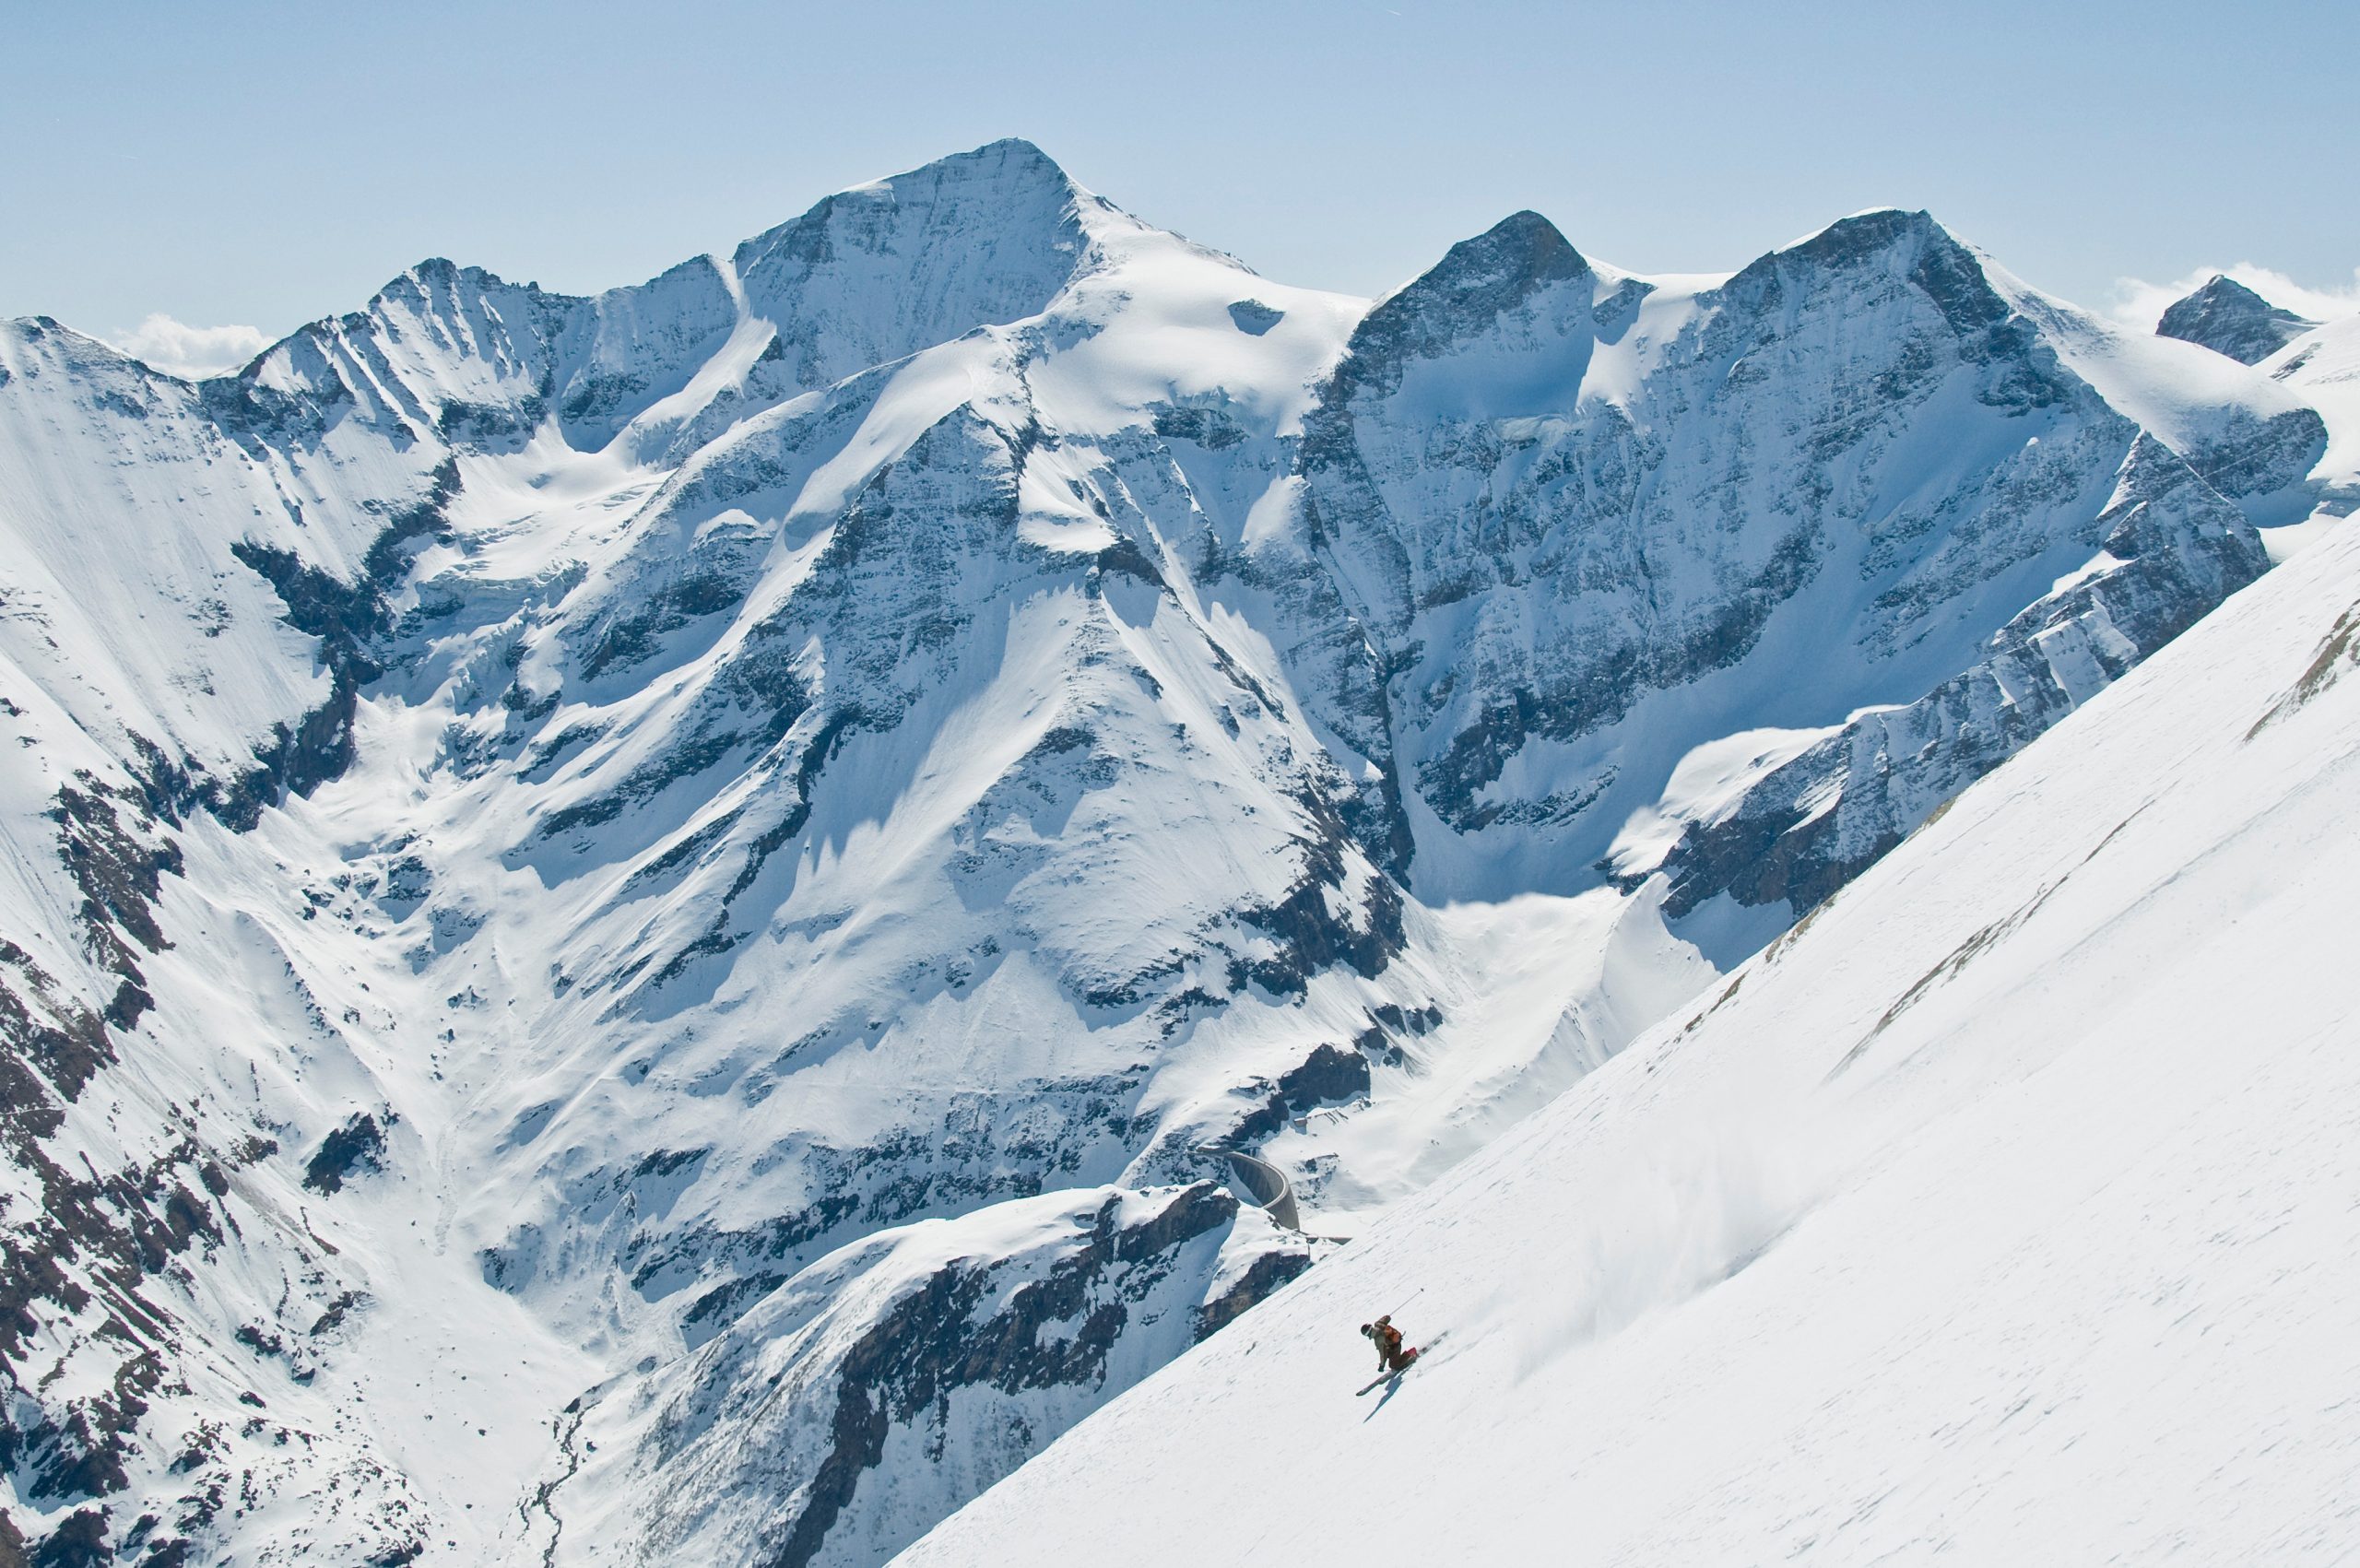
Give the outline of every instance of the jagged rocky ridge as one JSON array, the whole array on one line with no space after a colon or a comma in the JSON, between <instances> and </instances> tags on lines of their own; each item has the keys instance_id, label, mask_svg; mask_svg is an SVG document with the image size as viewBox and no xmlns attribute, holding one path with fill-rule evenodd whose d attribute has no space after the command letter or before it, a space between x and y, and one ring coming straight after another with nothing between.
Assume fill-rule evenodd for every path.
<instances>
[{"instance_id":1,"label":"jagged rocky ridge","mask_svg":"<svg viewBox=\"0 0 2360 1568\"><path fill-rule=\"evenodd\" d=\"M1482 896L1574 884L1590 864L1626 882L1670 870L1675 916L1714 898L1792 918L1875 856L1932 807L2265 567L2263 549L2236 503L2302 479L2325 443L2318 415L2292 405L2227 421L2233 439L2166 445L2112 407L2071 362L2095 327L2011 301L2023 291L1922 216L1883 211L1850 218L1728 279L1665 285L1592 266L1536 215L1513 218L1371 312L1327 385L1304 434L1304 685L1339 735L1368 762L1359 819L1416 887ZM1701 822L1666 853L1662 825L1634 842L1625 826L1656 805L1682 756L1734 731L1830 726L1800 790L1792 772L1765 789L1812 805L1765 838L1764 801L1719 800L1717 825L1744 819L1743 842L1708 850ZM1317 641L1346 623L1358 646Z\"/></svg>"},{"instance_id":2,"label":"jagged rocky ridge","mask_svg":"<svg viewBox=\"0 0 2360 1568\"><path fill-rule=\"evenodd\" d=\"M12 1075L6 1539L88 1561L879 1561L1091 1409L1290 1278L1316 1250L1210 1187L1207 1139L1263 1146L1319 1214L1379 1207L1672 1007L1711 973L1663 913L1726 959L1865 865L1941 801L2264 568L2253 524L2302 502L2319 421L2284 388L2116 365L2106 329L2013 283L1919 214L1866 214L1721 280L1620 275L1520 214L1379 305L1283 287L1109 207L1020 142L844 194L736 251L588 300L431 262L221 381L183 384L40 320L0 330L0 689L9 749L0 1017Z\"/></svg>"}]
</instances>

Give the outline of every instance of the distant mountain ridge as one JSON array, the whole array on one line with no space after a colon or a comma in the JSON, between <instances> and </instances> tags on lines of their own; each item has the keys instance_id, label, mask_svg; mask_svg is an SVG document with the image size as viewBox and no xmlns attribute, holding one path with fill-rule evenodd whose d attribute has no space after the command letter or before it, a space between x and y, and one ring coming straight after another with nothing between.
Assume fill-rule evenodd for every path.
<instances>
[{"instance_id":1,"label":"distant mountain ridge","mask_svg":"<svg viewBox=\"0 0 2360 1568\"><path fill-rule=\"evenodd\" d=\"M1596 1065L1895 843L1933 809L2268 568L2264 532L2312 513L2328 430L2297 389L2184 345L2139 342L2021 286L1919 213L1859 214L1722 280L1643 278L1587 259L1541 217L1516 214L1379 303L1278 285L1084 192L1029 143L1001 142L840 195L738 248L595 297L562 296L434 260L222 379L180 383L45 320L0 324L0 1065L18 1086L0 1284L12 1303L9 1539L99 1562L880 1562L1098 1405L1297 1276L1328 1247L1242 1205L1207 1144L1257 1149L1289 1171L1314 1232L1354 1230Z\"/></svg>"}]
</instances>

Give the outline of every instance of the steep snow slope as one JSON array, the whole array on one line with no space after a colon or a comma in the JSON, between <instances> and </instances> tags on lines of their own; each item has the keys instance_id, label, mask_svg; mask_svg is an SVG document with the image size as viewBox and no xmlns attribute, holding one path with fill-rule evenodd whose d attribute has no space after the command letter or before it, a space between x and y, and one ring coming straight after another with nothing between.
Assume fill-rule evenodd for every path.
<instances>
[{"instance_id":1,"label":"steep snow slope","mask_svg":"<svg viewBox=\"0 0 2360 1568\"><path fill-rule=\"evenodd\" d=\"M1714 976L1664 913L1726 961L2263 568L2255 533L2316 456L2316 419L2286 387L2187 345L2142 355L2015 286L1920 215L1863 214L1729 278L1634 278L1587 261L1529 214L1467 244L1382 306L1276 284L1091 196L1025 143L1000 143L839 195L738 249L588 299L432 261L225 378L191 387L41 321L0 332L0 1068L14 1109L0 1245L8 1540L131 1561L878 1562L1121 1387L1299 1275L1324 1248L1240 1206L1207 1141L1258 1149L1288 1168L1315 1232L1350 1234L1614 1053Z\"/></svg>"},{"instance_id":2,"label":"steep snow slope","mask_svg":"<svg viewBox=\"0 0 2360 1568\"><path fill-rule=\"evenodd\" d=\"M1949 1553L1977 1562L2333 1562L2349 1558L2360 1427L2360 1312L2350 1261L2360 1255L2360 1069L2347 961L2360 849L2348 806L2360 778L2360 541L2343 533L2264 580L1989 777L1756 961L1265 1308L1092 1418L898 1560L914 1566L1110 1558L1134 1562L1885 1562ZM1434 1351L1383 1396L1351 1397L1370 1361L1352 1326L1387 1308Z\"/></svg>"}]
</instances>

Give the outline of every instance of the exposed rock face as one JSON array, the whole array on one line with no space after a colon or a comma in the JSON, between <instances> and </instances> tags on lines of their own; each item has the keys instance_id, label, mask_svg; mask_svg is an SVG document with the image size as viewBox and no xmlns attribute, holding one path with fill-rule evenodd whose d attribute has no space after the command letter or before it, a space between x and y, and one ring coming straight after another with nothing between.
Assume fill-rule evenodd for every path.
<instances>
[{"instance_id":1,"label":"exposed rock face","mask_svg":"<svg viewBox=\"0 0 2360 1568\"><path fill-rule=\"evenodd\" d=\"M2225 277L2217 277L2170 306L2159 320L2156 334L2201 345L2245 364L2255 364L2273 354L2297 336L2319 324L2285 309L2272 305L2248 288Z\"/></svg>"},{"instance_id":2,"label":"exposed rock face","mask_svg":"<svg viewBox=\"0 0 2360 1568\"><path fill-rule=\"evenodd\" d=\"M1511 218L1369 313L1306 422L1304 448L1305 555L1294 666L1321 717L1369 762L1353 816L1420 892L1501 892L1570 883L1655 796L1681 752L1739 728L1839 723L1857 709L1914 703L1985 659L1983 644L2061 576L2127 570L2106 548L2135 494L2188 491L2168 569L2151 562L2103 597L2140 601L2143 621L2166 637L2261 570L2260 548L2233 498L2287 490L2317 459L2324 436L2307 409L2223 421L2187 456L2149 440L2062 360L2050 334L2098 328L2018 308L1968 251L1920 213L1853 218L1712 286L1682 293L1593 268L1536 216ZM2094 687L2078 676L2071 698L2012 713L2004 735L1912 749L1876 818L1904 796L1932 803L2004 756ZM1758 904L1774 886L1824 891L1917 820L1905 809L1815 875L1793 878L1740 854L1745 888L1710 888L1701 861L1684 867L1675 914L1718 890ZM1655 864L1624 855L1610 866L1635 878ZM2115 672L2154 643L2094 665Z\"/></svg>"},{"instance_id":3,"label":"exposed rock face","mask_svg":"<svg viewBox=\"0 0 2360 1568\"><path fill-rule=\"evenodd\" d=\"M2105 567L2031 605L1993 636L1987 658L1910 704L1864 713L1764 775L1719 816L1689 823L1669 854L1623 873L1664 871L1672 878L1667 912L1681 916L1718 894L1752 907L1784 902L1793 914L1806 912L1896 844L1932 810L2182 631L2208 607L2260 575L2269 564L2258 540L2235 510L2143 436L2128 460L2114 502L2103 515Z\"/></svg>"},{"instance_id":4,"label":"exposed rock face","mask_svg":"<svg viewBox=\"0 0 2360 1568\"><path fill-rule=\"evenodd\" d=\"M580 1429L586 1453L579 1484L596 1496L651 1500L624 1516L569 1523L610 1539L605 1554L624 1561L743 1561L787 1567L883 1561L965 1498L1014 1468L1064 1428L1310 1266L1310 1244L1285 1236L1215 1186L1131 1192L1105 1187L1005 1205L970 1220L884 1232L803 1271L626 1406L608 1405Z\"/></svg>"},{"instance_id":5,"label":"exposed rock face","mask_svg":"<svg viewBox=\"0 0 2360 1568\"><path fill-rule=\"evenodd\" d=\"M1870 213L1716 281L1622 276L1519 213L1378 306L1283 287L1107 207L1025 144L1004 143L840 195L738 249L590 299L431 261L228 377L191 386L42 320L0 325L0 1067L8 1079L0 1320L9 1387L0 1551L85 1562L871 1562L1307 1265L1316 1249L1209 1185L1208 1141L1263 1147L1308 1196L1378 1204L1622 1044L1707 971L1659 923L1733 906L1780 924L2264 566L2249 520L2317 459L2318 419L2268 382L2153 430L2072 367L2103 328L2010 286L1922 214ZM1588 991L1494 984L1535 892L1591 943ZM1706 789L1674 788L1691 754L1761 731L1756 764Z\"/></svg>"}]
</instances>

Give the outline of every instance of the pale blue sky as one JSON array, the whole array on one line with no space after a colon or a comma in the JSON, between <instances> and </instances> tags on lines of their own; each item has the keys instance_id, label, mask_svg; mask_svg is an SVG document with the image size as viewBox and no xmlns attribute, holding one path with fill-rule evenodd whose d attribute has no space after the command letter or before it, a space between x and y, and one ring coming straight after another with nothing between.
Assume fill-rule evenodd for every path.
<instances>
[{"instance_id":1,"label":"pale blue sky","mask_svg":"<svg viewBox=\"0 0 2360 1568\"><path fill-rule=\"evenodd\" d=\"M2360 48L2360 5L2242 4L1441 5L1402 0L1248 4L182 4L0 2L0 316L41 312L105 335L160 311L192 324L254 324L277 336L314 316L356 307L401 267L435 253L572 291L628 283L792 216L829 191L1007 135L1029 136L1106 197L1291 282L1376 293L1417 273L1451 243L1527 206L1549 215L1585 252L1640 270L1722 270L1864 206L1923 206L2036 285L2101 308L2122 276L2166 278L2247 259L2320 288L2350 289L2360 256L2360 124L2349 82Z\"/></svg>"}]
</instances>

